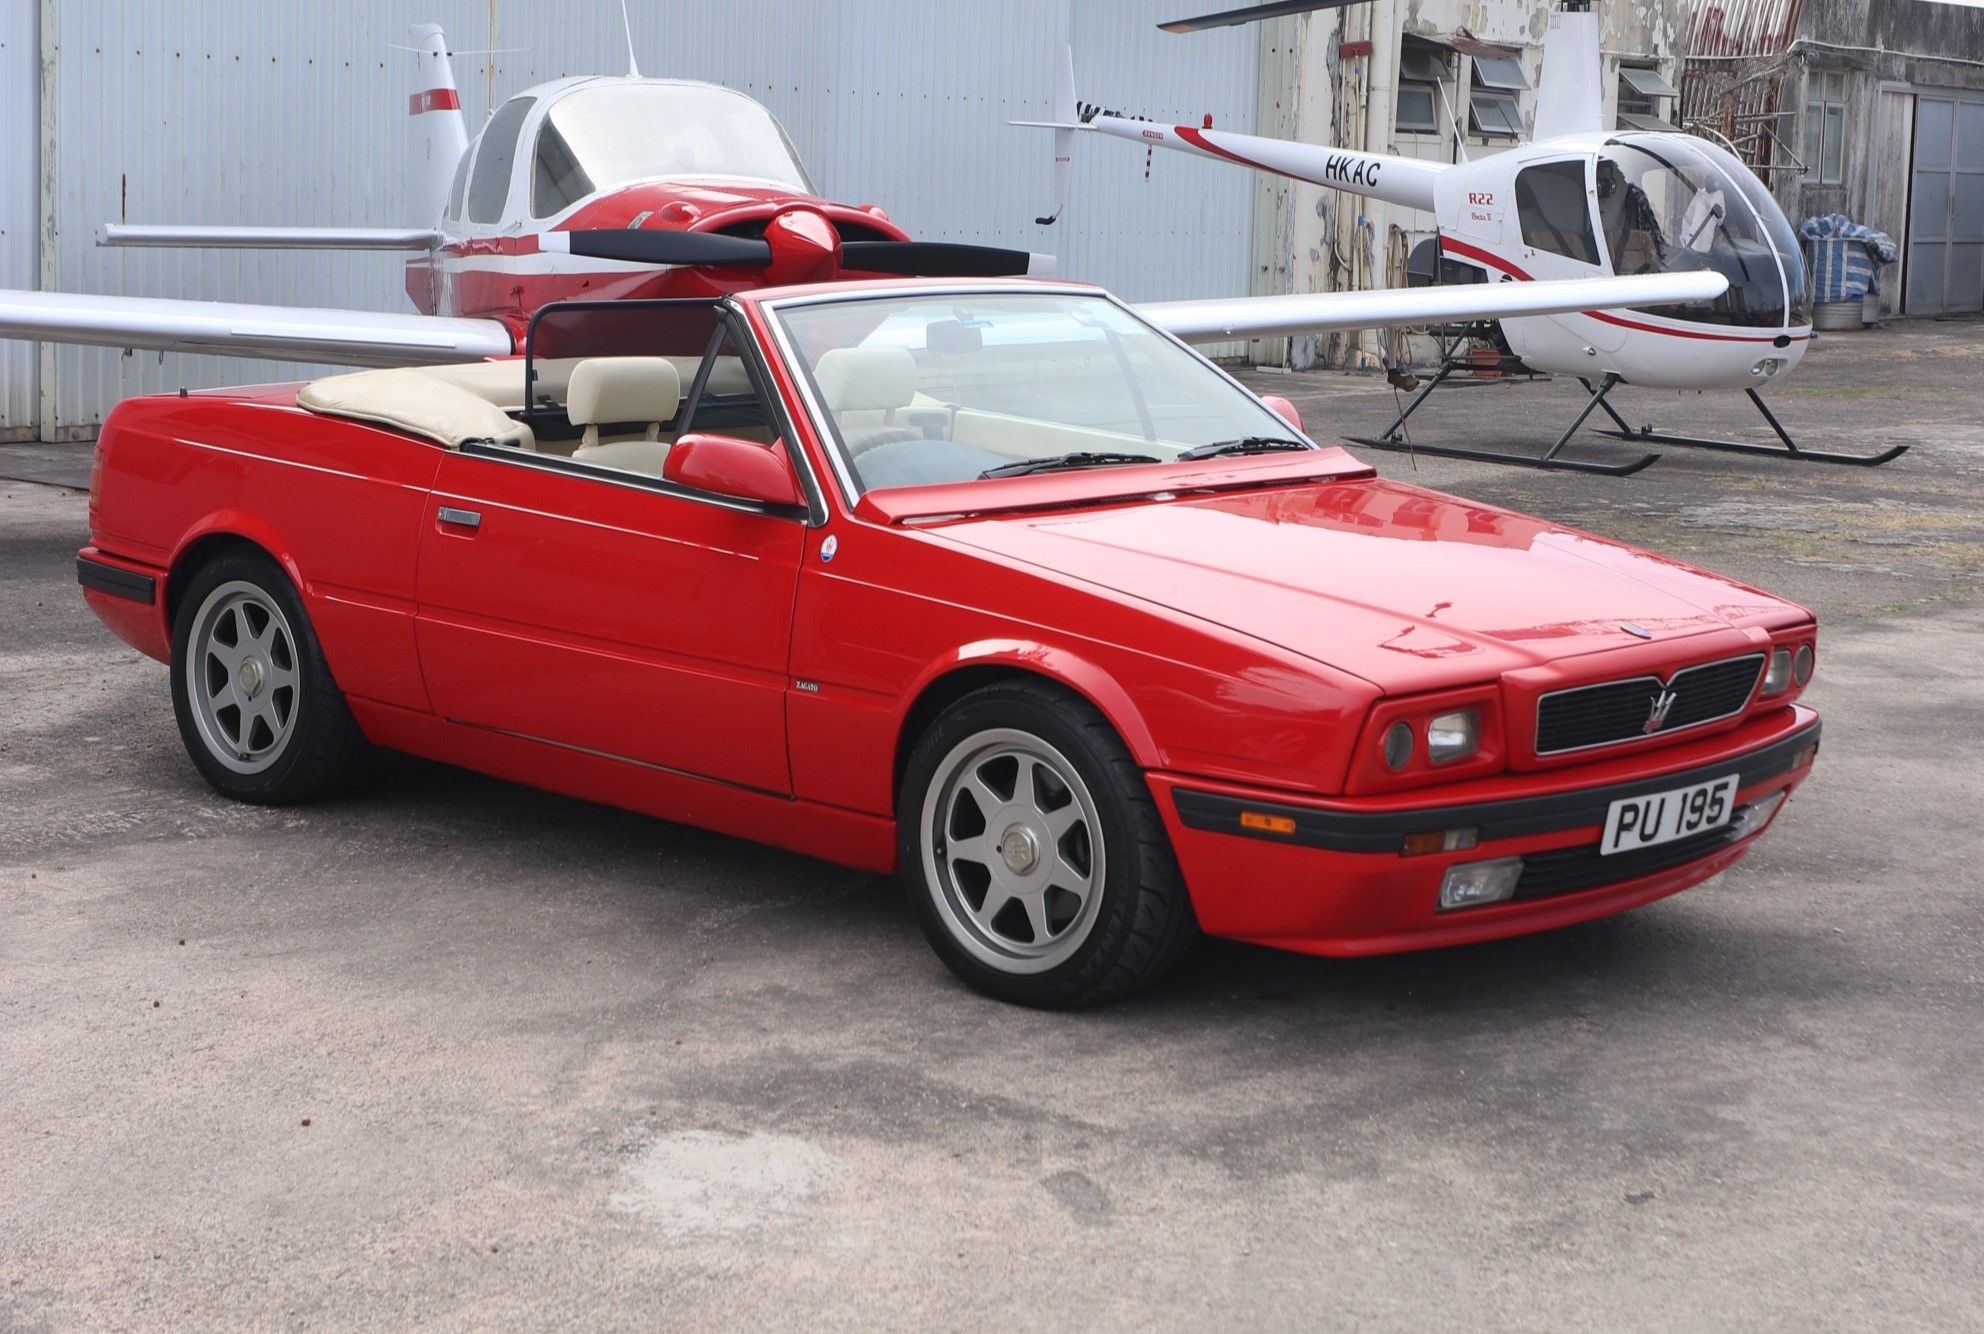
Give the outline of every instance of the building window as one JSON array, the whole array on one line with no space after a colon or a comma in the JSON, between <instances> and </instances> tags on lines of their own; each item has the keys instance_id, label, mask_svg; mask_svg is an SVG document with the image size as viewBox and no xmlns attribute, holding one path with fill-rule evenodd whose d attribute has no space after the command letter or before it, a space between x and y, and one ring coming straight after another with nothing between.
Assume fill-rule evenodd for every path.
<instances>
[{"instance_id":1,"label":"building window","mask_svg":"<svg viewBox=\"0 0 1984 1334\"><path fill-rule=\"evenodd\" d=\"M1649 64L1620 64L1619 71L1616 124L1622 128L1662 131L1674 131L1675 125L1663 115L1665 99L1678 96L1678 91L1661 76L1656 66Z\"/></svg>"},{"instance_id":2,"label":"building window","mask_svg":"<svg viewBox=\"0 0 1984 1334\"><path fill-rule=\"evenodd\" d=\"M1472 71L1469 105L1469 123L1474 133L1489 138L1520 138L1525 131L1517 94L1530 88L1518 58L1513 55L1475 54L1471 60Z\"/></svg>"},{"instance_id":3,"label":"building window","mask_svg":"<svg viewBox=\"0 0 1984 1334\"><path fill-rule=\"evenodd\" d=\"M1830 185L1843 183L1845 75L1842 70L1815 70L1808 71L1805 113L1805 182Z\"/></svg>"},{"instance_id":4,"label":"building window","mask_svg":"<svg viewBox=\"0 0 1984 1334\"><path fill-rule=\"evenodd\" d=\"M1399 78L1394 129L1407 133L1439 134L1440 130L1440 83L1453 83L1453 73L1448 52L1433 43L1405 34L1401 43Z\"/></svg>"}]
</instances>

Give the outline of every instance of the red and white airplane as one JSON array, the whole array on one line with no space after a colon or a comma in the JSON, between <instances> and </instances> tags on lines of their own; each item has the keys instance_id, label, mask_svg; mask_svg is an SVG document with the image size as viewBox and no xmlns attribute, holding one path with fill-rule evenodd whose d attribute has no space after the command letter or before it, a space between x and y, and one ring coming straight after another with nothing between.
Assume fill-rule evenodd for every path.
<instances>
[{"instance_id":1,"label":"red and white airplane","mask_svg":"<svg viewBox=\"0 0 1984 1334\"><path fill-rule=\"evenodd\" d=\"M1605 465L1561 457L1560 452L1594 410L1604 409L1625 439L1865 466L1887 462L1908 447L1862 456L1801 449L1771 414L1756 390L1798 366L1812 339L1802 249L1785 214L1755 174L1728 150L1696 135L1602 128L1599 29L1588 0L1567 0L1548 20L1531 141L1476 160L1449 164L1223 131L1210 125L1169 125L1081 106L1076 99L1071 55L1064 53L1054 121L1016 123L1054 130L1059 200L1050 224L1065 205L1074 133L1091 132L1230 163L1434 214L1438 229L1435 273L1501 285L1651 274L1717 273L1729 279L1725 292L1695 303L1651 303L1628 311L1593 309L1500 320L1509 347L1530 367L1583 380L1592 395L1569 428L1542 457L1405 443L1400 434L1405 418L1455 365L1452 358L1383 435L1361 443L1519 464L1615 473L1637 471L1659 456ZM1745 390L1784 447L1690 437L1628 427L1606 398L1621 383L1661 388ZM1252 6L1162 26L1184 32L1359 1L1301 1Z\"/></svg>"},{"instance_id":2,"label":"red and white airplane","mask_svg":"<svg viewBox=\"0 0 1984 1334\"><path fill-rule=\"evenodd\" d=\"M412 193L435 223L412 228L107 225L98 237L105 245L384 250L408 252L406 286L416 312L397 313L83 294L0 291L0 337L366 366L436 364L515 356L535 311L558 300L710 296L759 287L889 275L985 277L1051 273L1053 257L982 246L913 241L878 206L837 204L817 194L779 122L755 100L715 84L629 75L567 78L532 87L505 101L470 141L440 27L414 27L418 74L408 107L414 122ZM1303 295L1163 303L1141 307L1146 316L1186 341L1209 341L1715 298L1727 284L1712 272L1513 287Z\"/></svg>"}]
</instances>

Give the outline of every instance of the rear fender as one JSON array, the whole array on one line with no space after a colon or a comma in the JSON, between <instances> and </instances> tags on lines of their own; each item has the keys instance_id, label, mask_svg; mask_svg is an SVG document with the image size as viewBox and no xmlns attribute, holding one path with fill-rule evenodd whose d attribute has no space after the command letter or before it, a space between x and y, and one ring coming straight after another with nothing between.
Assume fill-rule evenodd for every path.
<instances>
[{"instance_id":1,"label":"rear fender","mask_svg":"<svg viewBox=\"0 0 1984 1334\"><path fill-rule=\"evenodd\" d=\"M181 564L196 547L212 538L224 536L243 540L256 546L278 563L308 605L310 598L305 577L288 544L272 524L254 512L230 506L206 515L182 535L172 554L169 564L174 589L182 587L186 572ZM167 608L167 616L176 616L176 602Z\"/></svg>"}]
</instances>

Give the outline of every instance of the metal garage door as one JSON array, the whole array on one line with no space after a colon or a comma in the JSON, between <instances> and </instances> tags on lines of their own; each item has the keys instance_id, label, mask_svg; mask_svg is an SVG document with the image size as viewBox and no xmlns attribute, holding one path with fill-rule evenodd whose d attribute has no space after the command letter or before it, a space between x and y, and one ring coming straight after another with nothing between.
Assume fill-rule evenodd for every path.
<instances>
[{"instance_id":1,"label":"metal garage door","mask_svg":"<svg viewBox=\"0 0 1984 1334\"><path fill-rule=\"evenodd\" d=\"M1984 100L1918 95L1910 202L1905 313L1913 315L1984 311Z\"/></svg>"}]
</instances>

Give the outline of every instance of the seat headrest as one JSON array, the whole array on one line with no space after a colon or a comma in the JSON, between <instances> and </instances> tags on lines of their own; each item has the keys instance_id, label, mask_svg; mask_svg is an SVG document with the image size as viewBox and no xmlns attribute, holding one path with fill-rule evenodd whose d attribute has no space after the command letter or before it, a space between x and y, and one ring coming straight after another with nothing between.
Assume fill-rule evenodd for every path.
<instances>
[{"instance_id":1,"label":"seat headrest","mask_svg":"<svg viewBox=\"0 0 1984 1334\"><path fill-rule=\"evenodd\" d=\"M918 371L910 351L901 347L852 348L832 348L822 355L815 369L815 378L831 412L886 410L909 406L915 397Z\"/></svg>"},{"instance_id":2,"label":"seat headrest","mask_svg":"<svg viewBox=\"0 0 1984 1334\"><path fill-rule=\"evenodd\" d=\"M578 362L571 370L566 405L569 422L581 426L609 423L663 423L674 418L681 398L679 373L665 356L590 357Z\"/></svg>"}]
</instances>

